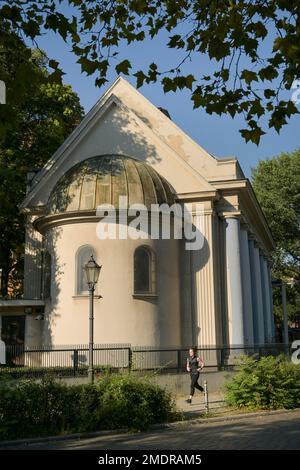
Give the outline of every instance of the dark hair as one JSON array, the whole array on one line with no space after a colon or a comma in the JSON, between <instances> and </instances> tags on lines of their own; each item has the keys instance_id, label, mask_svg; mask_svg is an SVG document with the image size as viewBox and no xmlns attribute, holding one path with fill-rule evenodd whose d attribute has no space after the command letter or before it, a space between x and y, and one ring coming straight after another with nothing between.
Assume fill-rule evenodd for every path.
<instances>
[{"instance_id":1,"label":"dark hair","mask_svg":"<svg viewBox=\"0 0 300 470\"><path fill-rule=\"evenodd\" d=\"M197 354L197 350L198 350L197 346L193 346L189 348L189 350L193 350L194 355L196 356Z\"/></svg>"}]
</instances>

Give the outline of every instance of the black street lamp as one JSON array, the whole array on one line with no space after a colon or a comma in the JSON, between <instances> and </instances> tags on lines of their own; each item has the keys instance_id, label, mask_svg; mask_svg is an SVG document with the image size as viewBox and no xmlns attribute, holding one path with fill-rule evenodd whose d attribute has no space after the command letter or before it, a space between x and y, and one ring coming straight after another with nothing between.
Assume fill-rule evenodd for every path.
<instances>
[{"instance_id":1,"label":"black street lamp","mask_svg":"<svg viewBox=\"0 0 300 470\"><path fill-rule=\"evenodd\" d=\"M93 331L94 329L94 296L95 286L98 280L102 266L99 266L94 259L92 254L90 259L84 266L84 270L88 286L89 294L89 359L88 374L89 382L92 383L94 382L94 370L93 359L94 337Z\"/></svg>"}]
</instances>

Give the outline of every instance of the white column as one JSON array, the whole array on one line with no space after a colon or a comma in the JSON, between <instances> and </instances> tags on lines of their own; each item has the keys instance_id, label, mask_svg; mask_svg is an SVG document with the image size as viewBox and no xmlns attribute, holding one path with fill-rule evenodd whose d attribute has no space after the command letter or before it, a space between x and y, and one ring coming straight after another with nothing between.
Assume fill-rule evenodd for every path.
<instances>
[{"instance_id":1,"label":"white column","mask_svg":"<svg viewBox=\"0 0 300 470\"><path fill-rule=\"evenodd\" d=\"M267 302L265 286L264 272L263 259L263 255L260 249L259 251L260 270L261 278L261 282L262 302L263 311L264 331L264 342L268 343L268 334L267 307Z\"/></svg>"},{"instance_id":2,"label":"white column","mask_svg":"<svg viewBox=\"0 0 300 470\"><path fill-rule=\"evenodd\" d=\"M244 326L244 331L245 343L250 345L254 344L253 313L252 297L251 278L250 261L249 257L248 238L248 234L246 229L242 225L240 233L241 253L242 273L243 295L243 304Z\"/></svg>"},{"instance_id":3,"label":"white column","mask_svg":"<svg viewBox=\"0 0 300 470\"><path fill-rule=\"evenodd\" d=\"M261 273L260 262L259 247L254 245L254 251L253 249L254 257L254 277L256 284L256 297L257 301L256 310L256 314L257 336L257 342L261 344L265 343L264 328L264 312L263 303L262 288Z\"/></svg>"},{"instance_id":4,"label":"white column","mask_svg":"<svg viewBox=\"0 0 300 470\"><path fill-rule=\"evenodd\" d=\"M272 314L270 302L269 281L267 267L267 262L264 256L262 254L260 259L261 263L262 281L263 294L264 306L265 330L265 338L266 342L272 342L273 333L272 332L272 320L271 318Z\"/></svg>"},{"instance_id":5,"label":"white column","mask_svg":"<svg viewBox=\"0 0 300 470\"><path fill-rule=\"evenodd\" d=\"M226 231L226 257L227 279L227 295L228 309L229 337L230 345L244 345L244 332L243 309L243 289L242 284L241 261L240 236L240 223L239 216L229 215L225 217Z\"/></svg>"},{"instance_id":6,"label":"white column","mask_svg":"<svg viewBox=\"0 0 300 470\"><path fill-rule=\"evenodd\" d=\"M251 278L252 307L253 309L253 323L254 343L256 344L260 343L264 341L264 335L263 330L261 327L260 315L262 302L261 293L261 285L260 274L259 259L258 250L254 244L254 240L253 236L249 236L249 255Z\"/></svg>"},{"instance_id":7,"label":"white column","mask_svg":"<svg viewBox=\"0 0 300 470\"><path fill-rule=\"evenodd\" d=\"M194 314L194 306L192 300L192 293L194 292L193 279L191 272L191 251L185 250L185 244L186 242L184 238L181 242L180 259L180 263L181 293L180 297L181 309L181 347L191 347L189 346L197 343L195 336L195 327L196 329Z\"/></svg>"},{"instance_id":8,"label":"white column","mask_svg":"<svg viewBox=\"0 0 300 470\"><path fill-rule=\"evenodd\" d=\"M275 342L276 338L275 325L274 316L273 303L273 299L272 280L270 266L268 262L267 263L268 283L269 288L270 304L270 310L271 326L272 338L272 342Z\"/></svg>"},{"instance_id":9,"label":"white column","mask_svg":"<svg viewBox=\"0 0 300 470\"><path fill-rule=\"evenodd\" d=\"M217 338L216 311L215 286L215 271L213 247L213 210L202 208L200 204L193 212L193 225L203 237L203 244L200 249L191 251L191 268L192 284L194 288L193 296L194 310L195 308L196 327L194 333L198 344L203 346L210 345L214 346L218 343Z\"/></svg>"}]
</instances>

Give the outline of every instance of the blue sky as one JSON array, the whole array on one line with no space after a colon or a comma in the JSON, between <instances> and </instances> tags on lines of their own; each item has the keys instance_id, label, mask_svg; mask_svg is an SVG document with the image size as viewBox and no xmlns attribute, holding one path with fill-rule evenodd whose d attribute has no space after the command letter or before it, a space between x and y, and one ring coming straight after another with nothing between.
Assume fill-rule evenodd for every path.
<instances>
[{"instance_id":1,"label":"blue sky","mask_svg":"<svg viewBox=\"0 0 300 470\"><path fill-rule=\"evenodd\" d=\"M274 130L267 130L267 134L263 136L258 147L252 143L245 143L238 130L246 127L242 117L238 116L233 119L229 116L207 115L204 110L198 109L194 110L189 90L164 93L160 84L148 84L138 90L154 104L168 110L174 122L210 153L218 157L224 157L233 156L237 157L247 177L251 177L251 167L256 166L259 160L269 158L283 152L292 151L299 147L300 115L294 116L278 135ZM76 63L76 58L70 50L69 46L60 38L50 32L39 38L38 44L46 52L49 57L59 61L60 65L65 73L64 82L70 84L79 97L86 112L91 108L102 94L111 84L117 75L112 66L108 76L109 82L104 86L98 89L94 84L95 76L87 76L81 72L80 65ZM126 58L133 62L135 70L141 68L146 69L151 62L162 64L166 68L178 63L180 58L177 51L170 50L165 46L164 37L160 35L157 39L121 48L120 54L114 65ZM207 57L203 56L185 65L184 72L200 74L205 73L212 65ZM135 86L135 77L124 77Z\"/></svg>"}]
</instances>

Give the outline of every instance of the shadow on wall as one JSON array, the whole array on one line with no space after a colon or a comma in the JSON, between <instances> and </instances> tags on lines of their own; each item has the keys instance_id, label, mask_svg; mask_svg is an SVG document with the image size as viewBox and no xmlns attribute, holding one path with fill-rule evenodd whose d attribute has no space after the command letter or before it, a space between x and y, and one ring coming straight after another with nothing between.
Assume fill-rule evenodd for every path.
<instances>
[{"instance_id":1,"label":"shadow on wall","mask_svg":"<svg viewBox=\"0 0 300 470\"><path fill-rule=\"evenodd\" d=\"M104 117L99 130L106 137L100 145L96 135L91 135L97 126L97 122L85 137L83 142L88 141L88 153L84 151L84 160L100 154L105 155L111 154L126 155L151 164L161 161L161 157L157 152L156 146L149 143L137 121L125 110L113 104ZM55 247L56 242L60 236L60 228L56 227L46 231L43 242L44 250L49 252L51 256L51 274L52 282L51 295L44 300L46 302L43 345L51 347L52 343L51 334L52 323L58 320L57 306L59 294L62 288L64 267L61 260L57 258ZM189 259L184 263L189 265L190 272L184 272L185 284L185 295L181 294L181 311L186 312L191 326L193 343L198 336L199 330L197 314L199 301L196 297L196 290L197 274L207 263L210 257L210 249L206 238L200 250L196 251L185 252L184 257ZM49 199L47 210L53 213L57 213L73 203L74 194L69 190L71 182L73 189L82 183L83 177L90 181L99 171L97 164L92 170L88 169L89 174L87 178L87 171L83 165L77 172L69 176L68 171L81 161L83 153L80 152L81 144L79 144L78 150L74 149L74 154L70 156L65 165L65 174L66 178L61 184L60 190L55 194L53 193ZM115 160L113 171L115 175L124 170L123 160ZM103 177L112 171L111 165L101 167L101 173ZM54 163L51 171L58 169L58 164ZM199 291L202 295L206 295L200 287ZM34 263L40 263L37 257ZM30 276L30 272L26 272L26 276ZM51 307L51 315L48 314ZM195 226L193 230L197 231Z\"/></svg>"},{"instance_id":2,"label":"shadow on wall","mask_svg":"<svg viewBox=\"0 0 300 470\"><path fill-rule=\"evenodd\" d=\"M61 227L52 227L46 233L44 239L44 245L45 249L51 256L51 265L50 288L44 288L45 296L45 313L43 333L43 345L47 350L47 348L51 349L52 345L52 327L60 316L57 310L59 294L63 288L62 284L64 271L63 271L65 263L62 263L57 254L56 246L57 240L61 237ZM44 280L48 280L44 276Z\"/></svg>"},{"instance_id":3,"label":"shadow on wall","mask_svg":"<svg viewBox=\"0 0 300 470\"><path fill-rule=\"evenodd\" d=\"M60 282L60 278L63 273L63 267L60 261L57 257L55 249L56 240L60 237L60 228L51 229L44 237L38 237L32 224L27 222L26 245L26 257L24 277L24 298L32 300L36 299L45 301L45 308L44 315L35 314L26 316L25 339L26 343L26 347L33 348L47 347L52 345L51 334L51 321L56 317L56 306L58 301L58 297L61 287ZM48 315L51 309L51 316Z\"/></svg>"},{"instance_id":4,"label":"shadow on wall","mask_svg":"<svg viewBox=\"0 0 300 470\"><path fill-rule=\"evenodd\" d=\"M117 134L119 139L115 141L114 148L114 152L128 155L150 164L153 164L161 161L161 157L157 152L155 145L149 143L149 142L143 134L143 132L140 126L134 118L124 109L118 107L113 114L112 118L107 120L110 129L111 137L113 140ZM143 117L143 121L151 128L151 124Z\"/></svg>"},{"instance_id":5,"label":"shadow on wall","mask_svg":"<svg viewBox=\"0 0 300 470\"><path fill-rule=\"evenodd\" d=\"M30 231L27 232L27 243L29 248L27 258L27 268L24 275L28 288L24 295L28 298L42 298L44 293L44 258L41 253L48 251L51 256L51 276L52 282L51 295L44 298L46 305L45 310L43 345L51 347L52 343L51 338L51 322L55 321L57 315L56 308L58 300L58 296L61 288L61 275L64 271L60 261L56 256L54 247L56 240L60 237L60 232L59 228L51 229L52 233L52 240L47 231L43 237L43 241L37 243L34 234ZM105 133L105 141L108 142L107 149L104 153L128 155L143 161L147 160L149 164L162 159L157 153L155 146L150 144L142 134L137 123L128 112L113 104L113 108L109 110L104 118ZM57 207L65 206L72 202L72 198L64 189L67 185L67 179L62 186L59 201L47 201L52 204L57 202ZM66 163L65 172L81 161L83 155L75 150ZM90 154L85 155L84 160L99 154L99 142L94 138L95 142L89 142ZM114 168L114 173L123 170L123 162L116 162ZM53 174L60 168L56 160L49 170ZM57 182L54 178L53 184L47 188L45 185L45 192L51 191ZM35 182L44 177L45 173L42 171L37 174ZM85 137L85 141L91 138L91 134L94 130L95 124ZM36 322L36 329L42 329L42 322ZM81 174L77 177L82 178L85 174ZM51 317L49 317L49 312L51 308ZM106 171L112 171L108 167ZM57 280L53 284L53 279Z\"/></svg>"},{"instance_id":6,"label":"shadow on wall","mask_svg":"<svg viewBox=\"0 0 300 470\"><path fill-rule=\"evenodd\" d=\"M180 287L179 297L182 328L189 328L187 344L196 344L200 331L198 314L199 308L199 299L196 294L205 296L206 292L201 287L201 278L199 278L199 273L206 265L210 257L210 247L205 237L201 234L197 228L193 225L192 229L197 239L202 238L202 244L201 249L193 251L187 251L185 246L187 240L179 240L179 248L180 257L184 259L184 263L187 268L186 272L179 266L180 279L178 279L178 288L182 282L186 283ZM59 294L63 288L64 276L64 264L57 256L56 244L61 235L62 228L58 227L53 227L46 232L44 239L44 250L51 255L51 290L48 290L45 284L47 281L46 271L44 269L44 286L45 314L44 321L35 323L43 323L43 337L42 341L45 348L52 348L52 339L51 330L60 317L58 305ZM167 243L169 240L155 240L154 247L158 248L159 243ZM145 299L145 302L156 303L156 300L150 299ZM106 298L114 293L104 293ZM164 303L168 304L168 298L166 298ZM173 261L174 260L170 260L170 267ZM148 233L150 237L150 226ZM144 241L141 239L141 246ZM159 271L158 273L158 283L159 281ZM74 280L76 274L74 271ZM116 286L113 287L115 292ZM175 274L178 270L174 270ZM180 259L178 259L181 266Z\"/></svg>"},{"instance_id":7,"label":"shadow on wall","mask_svg":"<svg viewBox=\"0 0 300 470\"><path fill-rule=\"evenodd\" d=\"M112 154L127 155L150 164L159 163L162 159L157 150L156 146L150 143L137 121L127 110L113 104L107 111L105 116L102 118L98 134L92 135L97 127L97 114L94 119L95 124L93 125L85 136L82 142L78 142L78 151L75 147L74 153L65 162L63 167L65 173L72 167L83 160L98 155ZM53 163L50 170L52 174L60 170L59 160ZM46 189L49 195L55 183L55 182ZM38 181L45 175L41 171L36 180Z\"/></svg>"}]
</instances>

